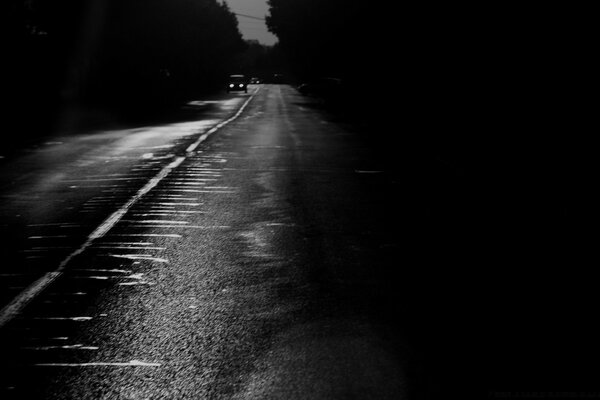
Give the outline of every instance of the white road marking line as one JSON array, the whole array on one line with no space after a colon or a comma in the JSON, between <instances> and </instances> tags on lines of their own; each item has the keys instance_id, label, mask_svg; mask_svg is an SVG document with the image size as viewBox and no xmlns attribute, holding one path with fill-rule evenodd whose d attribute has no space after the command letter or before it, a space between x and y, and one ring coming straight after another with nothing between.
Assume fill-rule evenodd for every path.
<instances>
[{"instance_id":1,"label":"white road marking line","mask_svg":"<svg viewBox=\"0 0 600 400\"><path fill-rule=\"evenodd\" d=\"M72 278L73 279L83 279L100 280L109 280L109 277L105 276L77 276Z\"/></svg>"},{"instance_id":2,"label":"white road marking line","mask_svg":"<svg viewBox=\"0 0 600 400\"><path fill-rule=\"evenodd\" d=\"M183 173L181 174L190 173L208 174L212 174L221 175L220 172L221 172L228 169L215 168L201 167L188 167L180 173Z\"/></svg>"},{"instance_id":3,"label":"white road marking line","mask_svg":"<svg viewBox=\"0 0 600 400\"><path fill-rule=\"evenodd\" d=\"M107 235L107 237L117 236L118 237L134 237L138 236L145 237L159 237L176 238L180 238L183 236L179 234L137 234L131 233L133 234L115 234Z\"/></svg>"},{"instance_id":4,"label":"white road marking line","mask_svg":"<svg viewBox=\"0 0 600 400\"><path fill-rule=\"evenodd\" d=\"M169 192L171 192L178 191L176 192L193 193L206 193L207 191L195 189L187 189L173 188L169 188L165 190Z\"/></svg>"},{"instance_id":5,"label":"white road marking line","mask_svg":"<svg viewBox=\"0 0 600 400\"><path fill-rule=\"evenodd\" d=\"M0 328L18 315L30 301L36 297L41 293L52 283L63 274L64 270L70 261L83 252L92 245L93 241L104 236L116 225L135 203L136 203L176 168L211 134L239 117L243 111L259 90L258 87L254 93L250 96L234 116L220 123L205 133L194 143L186 149L186 156L182 157L178 157L161 170L156 176L149 181L129 200L118 210L110 216L97 228L89 235L87 240L76 250L63 260L59 265L56 270L47 273L24 289L10 302L0 310ZM168 227L166 225L157 227ZM205 229L207 227L198 227Z\"/></svg>"},{"instance_id":6,"label":"white road marking line","mask_svg":"<svg viewBox=\"0 0 600 400\"><path fill-rule=\"evenodd\" d=\"M67 264L74 258L82 253L92 245L93 241L102 237L121 220L131 207L153 188L175 168L179 166L185 159L185 157L179 157L164 168L132 197L128 202L110 216L97 228L89 235L87 240L76 250L68 256L61 262L56 270L47 273L27 287L7 305L0 312L0 328L19 314L24 307L58 278L62 275Z\"/></svg>"},{"instance_id":7,"label":"white road marking line","mask_svg":"<svg viewBox=\"0 0 600 400\"><path fill-rule=\"evenodd\" d=\"M196 148L212 134L222 127L233 121L239 117L248 104L259 90L258 87L253 94L246 101L240 108L235 115L228 119L218 124L200 136L198 140L191 145L186 149L186 153L190 153L194 152Z\"/></svg>"},{"instance_id":8,"label":"white road marking line","mask_svg":"<svg viewBox=\"0 0 600 400\"><path fill-rule=\"evenodd\" d=\"M223 173L211 171L202 172L198 171L192 172L194 171L190 172L182 172L175 174L174 175L174 176L181 177L221 177Z\"/></svg>"},{"instance_id":9,"label":"white road marking line","mask_svg":"<svg viewBox=\"0 0 600 400\"><path fill-rule=\"evenodd\" d=\"M158 197L154 197L153 200L159 200L168 201L177 200L194 201L198 201L198 197L183 197L183 195L177 195L173 194L175 195L166 195Z\"/></svg>"},{"instance_id":10,"label":"white road marking line","mask_svg":"<svg viewBox=\"0 0 600 400\"><path fill-rule=\"evenodd\" d=\"M132 260L144 260L157 262L164 263L169 263L169 260L167 259L162 258L154 257L150 255L142 254L138 255L134 254L108 254L104 256L106 256L116 258L120 258Z\"/></svg>"},{"instance_id":11,"label":"white road marking line","mask_svg":"<svg viewBox=\"0 0 600 400\"><path fill-rule=\"evenodd\" d=\"M112 177L127 176L131 176L131 174L129 173L114 173L110 174L106 174L90 175L86 175L86 177L91 178L97 178Z\"/></svg>"},{"instance_id":12,"label":"white road marking line","mask_svg":"<svg viewBox=\"0 0 600 400\"><path fill-rule=\"evenodd\" d=\"M97 350L100 348L96 346L84 346L80 344L76 344L74 345L52 346L31 346L21 347L21 349L26 350L42 351L55 350Z\"/></svg>"},{"instance_id":13,"label":"white road marking line","mask_svg":"<svg viewBox=\"0 0 600 400\"><path fill-rule=\"evenodd\" d=\"M101 249L105 250L109 249L113 250L114 249L119 250L123 249L124 250L164 250L167 248L163 247L159 247L137 246L110 246L94 245L91 249Z\"/></svg>"},{"instance_id":14,"label":"white road marking line","mask_svg":"<svg viewBox=\"0 0 600 400\"><path fill-rule=\"evenodd\" d=\"M94 247L101 246L111 246L109 245L118 246L132 245L137 246L152 246L155 244L151 242L112 242L98 241L94 246Z\"/></svg>"},{"instance_id":15,"label":"white road marking line","mask_svg":"<svg viewBox=\"0 0 600 400\"><path fill-rule=\"evenodd\" d=\"M52 321L69 321L84 322L89 321L93 319L93 317L85 316L82 316L78 317L37 317L29 318L33 320Z\"/></svg>"},{"instance_id":16,"label":"white road marking line","mask_svg":"<svg viewBox=\"0 0 600 400\"><path fill-rule=\"evenodd\" d=\"M236 193L235 191L231 191L215 190L209 190L201 191L203 190L198 190L197 193L204 193L221 194L231 194Z\"/></svg>"},{"instance_id":17,"label":"white road marking line","mask_svg":"<svg viewBox=\"0 0 600 400\"><path fill-rule=\"evenodd\" d=\"M189 224L189 222L187 221L164 220L163 220L122 220L122 222L125 222L135 224L185 224Z\"/></svg>"},{"instance_id":18,"label":"white road marking line","mask_svg":"<svg viewBox=\"0 0 600 400\"><path fill-rule=\"evenodd\" d=\"M169 182L168 185L173 185L177 186L180 185L197 186L201 186L205 185L210 182L214 182L218 180L216 179L207 179L209 180L197 181L199 180L193 181L189 180L183 181L179 181Z\"/></svg>"},{"instance_id":19,"label":"white road marking line","mask_svg":"<svg viewBox=\"0 0 600 400\"><path fill-rule=\"evenodd\" d=\"M199 206L203 204L204 203L190 202L154 202L150 201L143 204L150 206L156 205L161 206L179 206L177 205L184 206Z\"/></svg>"},{"instance_id":20,"label":"white road marking line","mask_svg":"<svg viewBox=\"0 0 600 400\"><path fill-rule=\"evenodd\" d=\"M132 272L131 270L111 269L74 269L71 271L88 272L105 272L116 273L127 274L131 274Z\"/></svg>"},{"instance_id":21,"label":"white road marking line","mask_svg":"<svg viewBox=\"0 0 600 400\"><path fill-rule=\"evenodd\" d=\"M141 229L144 228L169 228L190 229L229 229L232 227L228 226L203 226L181 225L177 225L158 224L154 225L132 225L128 227Z\"/></svg>"},{"instance_id":22,"label":"white road marking line","mask_svg":"<svg viewBox=\"0 0 600 400\"><path fill-rule=\"evenodd\" d=\"M33 364L34 366L47 367L83 367L104 366L127 367L159 367L163 364L157 363L152 363L144 362L136 360L131 360L133 361L123 363L115 362L101 362L79 363L43 363Z\"/></svg>"},{"instance_id":23,"label":"white road marking line","mask_svg":"<svg viewBox=\"0 0 600 400\"><path fill-rule=\"evenodd\" d=\"M172 179L170 181L175 183L184 182L212 182L217 180L218 176L215 177L214 175L209 175L202 177L196 177L190 178L185 176L177 175L174 174Z\"/></svg>"},{"instance_id":24,"label":"white road marking line","mask_svg":"<svg viewBox=\"0 0 600 400\"><path fill-rule=\"evenodd\" d=\"M201 211L169 210L154 210L154 211L143 213L133 213L130 215L135 216L143 217L154 216L166 216L180 214L206 214L206 212L205 211Z\"/></svg>"}]
</instances>

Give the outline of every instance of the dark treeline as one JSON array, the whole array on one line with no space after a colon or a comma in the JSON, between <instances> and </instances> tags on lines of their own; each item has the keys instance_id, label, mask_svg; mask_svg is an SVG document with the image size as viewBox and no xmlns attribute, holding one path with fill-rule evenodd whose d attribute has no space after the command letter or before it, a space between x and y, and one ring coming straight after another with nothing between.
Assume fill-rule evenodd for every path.
<instances>
[{"instance_id":1,"label":"dark treeline","mask_svg":"<svg viewBox=\"0 0 600 400\"><path fill-rule=\"evenodd\" d=\"M511 162L503 167L504 171L540 161L552 168L557 167L553 152L559 150L565 156L574 135L582 129L573 129L589 106L575 90L590 86L585 77L591 66L590 38L594 36L587 10L547 4L482 4L471 2L401 2L393 6L359 0L269 0L270 14L267 18L269 29L279 38L279 45L299 83L321 77L341 78L343 95L336 98L341 104L340 110L373 128L370 133L387 142L384 149L408 149L432 154L458 169L487 167L496 169L498 159L510 154ZM561 129L565 129L561 135L555 135Z\"/></svg>"},{"instance_id":2,"label":"dark treeline","mask_svg":"<svg viewBox=\"0 0 600 400\"><path fill-rule=\"evenodd\" d=\"M530 96L539 96L540 89L551 95L558 92L547 85L548 79L556 80L556 74L566 63L565 59L574 55L580 38L573 34L574 17L562 9L536 5L479 5L472 3L441 2L432 4L420 4L416 2L402 2L393 6L361 0L269 0L270 12L267 21L270 30L278 36L280 45L290 60L294 72L301 81L324 76L341 78L349 83L354 93L400 95L394 102L404 101L403 106L413 107L415 111L446 102L450 99L472 105L479 103L476 99L485 97L499 102L515 90L524 95L517 99L520 105Z\"/></svg>"},{"instance_id":3,"label":"dark treeline","mask_svg":"<svg viewBox=\"0 0 600 400\"><path fill-rule=\"evenodd\" d=\"M267 21L300 82L321 77L336 77L345 82L345 93L331 109L362 123L365 139L380 147L381 161L398 179L397 214L389 215L390 231L402 244L395 278L400 299L414 313L408 320L401 312L398 322L426 356L427 374L421 390L436 392L431 398L454 397L439 394L458 384L464 389L513 390L598 389L594 379L597 369L585 369L583 361L600 355L589 317L594 291L583 258L589 251L583 228L591 210L584 194L589 192L585 171L593 169L586 137L589 133L589 94L594 36L590 10L542 2L370 2L358 0L269 0L270 14ZM390 301L387 318L393 319L404 306Z\"/></svg>"},{"instance_id":4,"label":"dark treeline","mask_svg":"<svg viewBox=\"0 0 600 400\"><path fill-rule=\"evenodd\" d=\"M45 116L51 120L56 115L56 111L66 104L98 104L103 106L127 108L136 107L162 106L180 101L191 96L220 88L229 71L240 63L240 56L246 47L237 26L237 20L226 4L213 0L83 0L48 1L44 0L8 0L1 5L3 20L2 24L4 97L8 99L13 117L26 119L37 110L36 119Z\"/></svg>"},{"instance_id":5,"label":"dark treeline","mask_svg":"<svg viewBox=\"0 0 600 400\"><path fill-rule=\"evenodd\" d=\"M246 75L249 77L257 77L263 82L271 82L274 75L289 70L288 61L284 54L283 54L279 45L269 46L264 45L257 41L253 40L248 40L246 49L239 59L238 66L238 72Z\"/></svg>"}]
</instances>

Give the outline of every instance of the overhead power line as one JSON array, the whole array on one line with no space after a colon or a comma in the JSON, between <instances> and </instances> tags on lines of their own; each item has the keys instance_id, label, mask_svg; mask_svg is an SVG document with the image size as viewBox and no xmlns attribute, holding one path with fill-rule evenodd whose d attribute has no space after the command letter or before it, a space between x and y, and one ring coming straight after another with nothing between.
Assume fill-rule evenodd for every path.
<instances>
[{"instance_id":1,"label":"overhead power line","mask_svg":"<svg viewBox=\"0 0 600 400\"><path fill-rule=\"evenodd\" d=\"M248 18L263 21L265 21L265 18L258 17L244 14L237 13L233 13L237 16L245 17Z\"/></svg>"}]
</instances>

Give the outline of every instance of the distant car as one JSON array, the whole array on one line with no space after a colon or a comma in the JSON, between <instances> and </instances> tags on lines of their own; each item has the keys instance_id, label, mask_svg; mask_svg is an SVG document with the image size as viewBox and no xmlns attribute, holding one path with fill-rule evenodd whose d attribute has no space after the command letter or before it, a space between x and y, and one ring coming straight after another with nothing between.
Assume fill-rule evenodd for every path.
<instances>
[{"instance_id":1,"label":"distant car","mask_svg":"<svg viewBox=\"0 0 600 400\"><path fill-rule=\"evenodd\" d=\"M250 84L260 84L260 79L256 77L252 77L250 80Z\"/></svg>"},{"instance_id":2,"label":"distant car","mask_svg":"<svg viewBox=\"0 0 600 400\"><path fill-rule=\"evenodd\" d=\"M227 87L227 93L229 93L233 91L243 91L247 94L247 87L248 81L245 75L230 75L228 80Z\"/></svg>"}]
</instances>

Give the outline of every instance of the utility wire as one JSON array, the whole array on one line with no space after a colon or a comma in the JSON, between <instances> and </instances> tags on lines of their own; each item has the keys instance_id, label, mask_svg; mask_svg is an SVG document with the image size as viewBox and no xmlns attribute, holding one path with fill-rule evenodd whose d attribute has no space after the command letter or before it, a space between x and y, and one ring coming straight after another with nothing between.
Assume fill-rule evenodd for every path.
<instances>
[{"instance_id":1,"label":"utility wire","mask_svg":"<svg viewBox=\"0 0 600 400\"><path fill-rule=\"evenodd\" d=\"M232 13L238 16L240 16L252 19L263 21L265 21L265 18L262 18L254 16L244 14L236 13Z\"/></svg>"}]
</instances>

